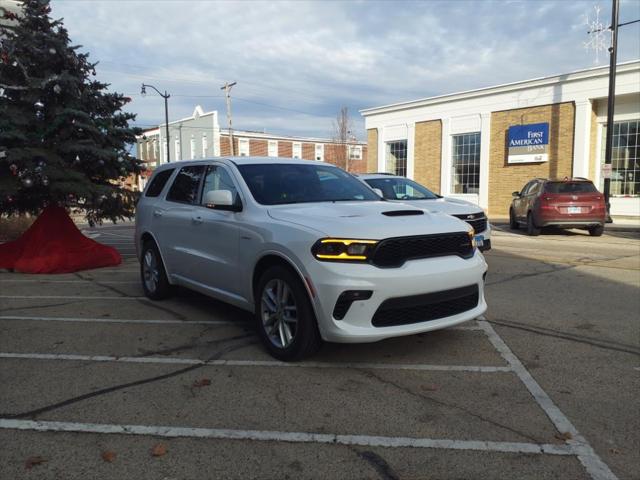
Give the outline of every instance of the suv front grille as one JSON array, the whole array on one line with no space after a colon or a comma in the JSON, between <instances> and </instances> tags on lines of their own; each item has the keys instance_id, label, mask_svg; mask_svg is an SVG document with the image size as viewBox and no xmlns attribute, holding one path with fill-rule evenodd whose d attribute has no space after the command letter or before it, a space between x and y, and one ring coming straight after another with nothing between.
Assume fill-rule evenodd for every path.
<instances>
[{"instance_id":1,"label":"suv front grille","mask_svg":"<svg viewBox=\"0 0 640 480\"><path fill-rule=\"evenodd\" d=\"M382 240L376 247L371 258L371 263L380 267L399 267L408 260L444 256L454 255L469 259L473 254L473 247L469 235L465 232L455 233L402 237Z\"/></svg>"},{"instance_id":2,"label":"suv front grille","mask_svg":"<svg viewBox=\"0 0 640 480\"><path fill-rule=\"evenodd\" d=\"M385 327L412 324L439 319L459 314L477 307L479 300L479 290L476 284L454 289L426 294L388 299L382 303L374 315L371 324L376 327Z\"/></svg>"},{"instance_id":3,"label":"suv front grille","mask_svg":"<svg viewBox=\"0 0 640 480\"><path fill-rule=\"evenodd\" d=\"M484 214L481 213L477 214L471 214L453 215L453 216L462 220L466 222L474 228L475 233L481 233L487 229L487 218ZM467 218L472 217L474 218Z\"/></svg>"}]
</instances>

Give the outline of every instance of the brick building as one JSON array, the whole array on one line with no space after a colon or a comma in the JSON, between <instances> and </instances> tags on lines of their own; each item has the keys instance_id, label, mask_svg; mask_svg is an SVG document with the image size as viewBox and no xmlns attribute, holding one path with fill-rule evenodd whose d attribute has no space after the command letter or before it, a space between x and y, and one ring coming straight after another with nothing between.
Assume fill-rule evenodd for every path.
<instances>
[{"instance_id":1,"label":"brick building","mask_svg":"<svg viewBox=\"0 0 640 480\"><path fill-rule=\"evenodd\" d=\"M233 129L234 154L238 156L255 156L296 158L329 162L355 173L366 171L367 162L367 143L354 141L347 143L337 143L329 139L277 135L261 132L246 131ZM231 155L231 143L228 129L220 128L216 111L204 112L200 106L196 106L192 116L169 123L169 161L187 160ZM165 124L146 130L137 140L137 157L146 162L151 169L167 161ZM140 179L140 187L143 187L144 179Z\"/></svg>"},{"instance_id":2,"label":"brick building","mask_svg":"<svg viewBox=\"0 0 640 480\"><path fill-rule=\"evenodd\" d=\"M608 67L599 67L562 75L547 77L362 110L365 121L369 151L367 170L392 172L412 178L439 193L472 201L487 209L493 217L507 216L512 192L521 189L528 180L537 177L560 178L575 176L590 178L601 190L603 186L604 141L606 129L608 83ZM617 73L613 155L611 185L611 206L613 215L640 217L640 60L618 64Z\"/></svg>"}]
</instances>

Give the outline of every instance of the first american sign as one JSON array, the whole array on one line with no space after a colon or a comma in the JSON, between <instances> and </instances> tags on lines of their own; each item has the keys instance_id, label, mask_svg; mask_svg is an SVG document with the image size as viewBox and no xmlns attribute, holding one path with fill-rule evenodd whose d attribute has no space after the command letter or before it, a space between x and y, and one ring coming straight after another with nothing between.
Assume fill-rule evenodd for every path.
<instances>
[{"instance_id":1,"label":"first american sign","mask_svg":"<svg viewBox=\"0 0 640 480\"><path fill-rule=\"evenodd\" d=\"M512 164L517 163L523 163L544 162L548 161L549 133L549 123L536 123L538 124L519 125L509 127L508 134L508 163Z\"/></svg>"}]
</instances>

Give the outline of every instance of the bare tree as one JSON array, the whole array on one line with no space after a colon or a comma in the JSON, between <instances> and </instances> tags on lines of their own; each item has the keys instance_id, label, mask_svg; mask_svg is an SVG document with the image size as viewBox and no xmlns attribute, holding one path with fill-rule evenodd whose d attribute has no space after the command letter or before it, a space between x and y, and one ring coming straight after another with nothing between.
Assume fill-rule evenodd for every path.
<instances>
[{"instance_id":1,"label":"bare tree","mask_svg":"<svg viewBox=\"0 0 640 480\"><path fill-rule=\"evenodd\" d=\"M349 149L349 144L355 141L353 122L349 115L348 107L342 106L334 121L332 122L333 130L333 141L338 144L335 155L335 160L337 165L342 167L348 171Z\"/></svg>"}]
</instances>

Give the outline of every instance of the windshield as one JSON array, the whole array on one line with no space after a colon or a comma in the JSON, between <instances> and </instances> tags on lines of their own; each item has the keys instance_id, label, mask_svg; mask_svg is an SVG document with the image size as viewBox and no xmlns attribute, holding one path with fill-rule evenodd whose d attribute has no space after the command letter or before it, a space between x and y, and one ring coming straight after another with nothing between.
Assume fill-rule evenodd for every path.
<instances>
[{"instance_id":1,"label":"windshield","mask_svg":"<svg viewBox=\"0 0 640 480\"><path fill-rule=\"evenodd\" d=\"M256 201L264 205L337 201L379 201L380 199L375 193L349 174L338 168L325 165L287 164L264 163L265 164L237 165L239 170Z\"/></svg>"},{"instance_id":2,"label":"windshield","mask_svg":"<svg viewBox=\"0 0 640 480\"><path fill-rule=\"evenodd\" d=\"M365 179L365 182L373 188L381 190L384 198L390 200L427 200L440 198L438 196L423 186L411 180L405 178L392 177L388 178L383 178Z\"/></svg>"},{"instance_id":3,"label":"windshield","mask_svg":"<svg viewBox=\"0 0 640 480\"><path fill-rule=\"evenodd\" d=\"M562 194L585 193L593 193L598 192L594 185L590 182L562 182L548 182L545 187L545 191L548 193Z\"/></svg>"}]
</instances>

